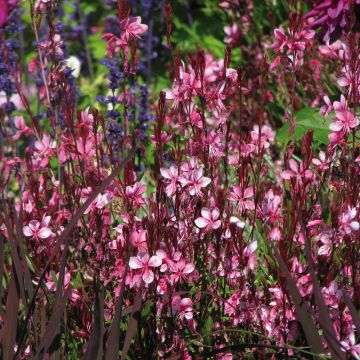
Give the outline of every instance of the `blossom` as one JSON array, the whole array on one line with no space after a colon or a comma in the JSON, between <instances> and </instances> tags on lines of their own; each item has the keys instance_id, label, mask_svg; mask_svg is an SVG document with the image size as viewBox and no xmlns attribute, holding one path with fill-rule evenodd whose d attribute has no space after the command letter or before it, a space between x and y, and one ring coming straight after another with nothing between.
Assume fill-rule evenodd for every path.
<instances>
[{"instance_id":1,"label":"blossom","mask_svg":"<svg viewBox=\"0 0 360 360\"><path fill-rule=\"evenodd\" d=\"M349 207L347 212L341 215L339 221L341 229L347 234L349 234L354 231L358 231L360 227L360 226L359 222L355 220L357 213L356 209L354 208Z\"/></svg>"},{"instance_id":2,"label":"blossom","mask_svg":"<svg viewBox=\"0 0 360 360\"><path fill-rule=\"evenodd\" d=\"M56 288L57 288L56 284L60 275L59 271L56 275L56 279L57 279L56 283L55 282L52 276L49 276L48 279L45 284L48 289L53 292L56 292ZM66 291L70 283L71 276L66 267L65 266L64 283L64 290Z\"/></svg>"},{"instance_id":3,"label":"blossom","mask_svg":"<svg viewBox=\"0 0 360 360\"><path fill-rule=\"evenodd\" d=\"M312 163L316 166L317 166L319 170L324 171L328 169L331 162L331 160L327 159L326 160L326 156L325 152L321 151L319 153L319 159L316 158L312 159Z\"/></svg>"},{"instance_id":4,"label":"blossom","mask_svg":"<svg viewBox=\"0 0 360 360\"><path fill-rule=\"evenodd\" d=\"M335 132L344 131L346 135L347 134L351 131L352 128L354 128L359 125L359 121L351 111L337 111L333 121L329 126L330 130L334 131Z\"/></svg>"},{"instance_id":5,"label":"blossom","mask_svg":"<svg viewBox=\"0 0 360 360\"><path fill-rule=\"evenodd\" d=\"M127 41L130 39L139 39L141 34L145 33L148 29L147 25L141 23L141 18L142 17L139 16L135 17L131 17L124 19L120 22L121 32L121 37L122 39Z\"/></svg>"},{"instance_id":6,"label":"blossom","mask_svg":"<svg viewBox=\"0 0 360 360\"><path fill-rule=\"evenodd\" d=\"M348 340L346 341L341 341L340 343L345 351L349 352L355 358L353 359L359 360L360 358L360 343L357 343L356 340L354 331L351 331L348 337Z\"/></svg>"},{"instance_id":7,"label":"blossom","mask_svg":"<svg viewBox=\"0 0 360 360\"><path fill-rule=\"evenodd\" d=\"M129 202L133 204L135 206L142 206L146 205L146 201L142 196L146 191L146 185L140 183L136 183L132 186L127 186L125 190L127 198L128 198Z\"/></svg>"},{"instance_id":8,"label":"blossom","mask_svg":"<svg viewBox=\"0 0 360 360\"><path fill-rule=\"evenodd\" d=\"M54 151L53 151L56 147L56 146L55 142L51 140L51 138L48 134L44 134L42 140L39 140L35 142L35 151L37 152L44 157L50 156L54 154Z\"/></svg>"},{"instance_id":9,"label":"blossom","mask_svg":"<svg viewBox=\"0 0 360 360\"><path fill-rule=\"evenodd\" d=\"M201 213L202 217L197 218L195 221L196 226L200 228L201 229L205 229L206 231L218 229L221 225L221 220L218 220L219 216L220 216L220 212L218 208L213 208L215 209L210 210L207 208L202 208Z\"/></svg>"},{"instance_id":10,"label":"blossom","mask_svg":"<svg viewBox=\"0 0 360 360\"><path fill-rule=\"evenodd\" d=\"M179 295L175 295L172 299L171 308L172 306L172 310L173 314L178 313L178 317L182 320L185 318L187 320L191 320L193 317L193 304L191 299L189 298L185 298L181 299Z\"/></svg>"},{"instance_id":11,"label":"blossom","mask_svg":"<svg viewBox=\"0 0 360 360\"><path fill-rule=\"evenodd\" d=\"M121 49L125 49L127 46L127 42L124 40L111 33L106 33L99 39L104 40L108 41L107 42L106 49L106 55L110 57L112 57L114 53L115 54L119 53Z\"/></svg>"},{"instance_id":12,"label":"blossom","mask_svg":"<svg viewBox=\"0 0 360 360\"><path fill-rule=\"evenodd\" d=\"M162 263L162 261L159 257L155 255L150 258L149 254L145 253L140 253L135 257L130 257L129 263L129 267L132 269L137 270L141 270L142 274L142 278L143 280L146 284L150 284L154 279L154 272L150 269L153 268L160 267Z\"/></svg>"},{"instance_id":13,"label":"blossom","mask_svg":"<svg viewBox=\"0 0 360 360\"><path fill-rule=\"evenodd\" d=\"M174 195L176 193L177 183L179 181L179 177L178 170L175 166L171 166L170 169L162 168L160 170L161 175L166 179L168 180L165 190L166 194L170 197Z\"/></svg>"},{"instance_id":14,"label":"blossom","mask_svg":"<svg viewBox=\"0 0 360 360\"><path fill-rule=\"evenodd\" d=\"M170 263L170 269L172 273L170 276L170 281L173 283L184 280L189 275L194 271L195 267L193 264L189 263L186 262L185 259L180 259L179 261Z\"/></svg>"},{"instance_id":15,"label":"blossom","mask_svg":"<svg viewBox=\"0 0 360 360\"><path fill-rule=\"evenodd\" d=\"M15 116L14 119L14 124L17 130L15 134L12 138L12 140L17 140L19 139L21 135L30 135L32 134L32 130L30 128L26 126L23 116Z\"/></svg>"},{"instance_id":16,"label":"blossom","mask_svg":"<svg viewBox=\"0 0 360 360\"><path fill-rule=\"evenodd\" d=\"M253 188L252 186L248 187L243 191L243 189L238 185L234 185L233 190L230 194L229 196L229 200L237 202L237 209L240 214L245 210L254 210L255 206L254 202L249 199L254 196Z\"/></svg>"},{"instance_id":17,"label":"blossom","mask_svg":"<svg viewBox=\"0 0 360 360\"><path fill-rule=\"evenodd\" d=\"M302 184L304 180L308 179L306 180L312 179L313 175L313 174L309 169L305 169L304 163L300 163L300 168L298 165L296 161L290 158L289 163L290 170L286 170L280 173L281 178L285 180L290 180L288 179L295 178L296 180L296 185L298 186Z\"/></svg>"},{"instance_id":18,"label":"blossom","mask_svg":"<svg viewBox=\"0 0 360 360\"><path fill-rule=\"evenodd\" d=\"M205 187L211 183L211 179L204 176L203 177L203 172L202 168L199 168L190 173L188 178L181 178L180 181L183 187L187 186L190 195L193 196L200 196L201 198L202 194L201 189Z\"/></svg>"},{"instance_id":19,"label":"blossom","mask_svg":"<svg viewBox=\"0 0 360 360\"><path fill-rule=\"evenodd\" d=\"M310 12L305 15L305 19L315 18L316 19L309 24L312 28L321 27L319 35L325 42L332 42L336 40L340 36L343 29L345 29L348 24L348 19L350 15L350 2L346 0L314 0L315 6ZM355 0L356 5L360 3L359 0Z\"/></svg>"},{"instance_id":20,"label":"blossom","mask_svg":"<svg viewBox=\"0 0 360 360\"><path fill-rule=\"evenodd\" d=\"M39 221L35 220L31 220L28 226L24 226L23 229L23 234L28 237L30 237L35 240L38 240L39 238L44 239L48 238L53 235L51 229L46 226L42 226L42 225Z\"/></svg>"}]
</instances>

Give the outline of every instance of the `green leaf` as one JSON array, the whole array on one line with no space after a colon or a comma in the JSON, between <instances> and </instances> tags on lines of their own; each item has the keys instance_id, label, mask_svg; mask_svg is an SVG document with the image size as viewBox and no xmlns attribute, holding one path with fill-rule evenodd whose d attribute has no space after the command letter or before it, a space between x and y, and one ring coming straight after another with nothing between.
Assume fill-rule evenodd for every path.
<instances>
[{"instance_id":1,"label":"green leaf","mask_svg":"<svg viewBox=\"0 0 360 360\"><path fill-rule=\"evenodd\" d=\"M58 165L58 161L57 157L51 157L50 160L50 165L52 169L57 169Z\"/></svg>"},{"instance_id":2,"label":"green leaf","mask_svg":"<svg viewBox=\"0 0 360 360\"><path fill-rule=\"evenodd\" d=\"M89 47L94 58L98 61L105 57L106 41L104 41L100 40L101 34L97 33L88 37Z\"/></svg>"},{"instance_id":3,"label":"green leaf","mask_svg":"<svg viewBox=\"0 0 360 360\"><path fill-rule=\"evenodd\" d=\"M328 136L330 132L329 127L331 120L331 116L325 119L320 113L319 109L315 108L304 108L295 114L295 118L297 122L295 126L294 131L292 135L289 134L290 124L286 123L278 130L276 138L278 142L286 144L289 141L295 141L300 140L305 133L310 130L313 130L314 134L314 140L319 144L328 144Z\"/></svg>"}]
</instances>

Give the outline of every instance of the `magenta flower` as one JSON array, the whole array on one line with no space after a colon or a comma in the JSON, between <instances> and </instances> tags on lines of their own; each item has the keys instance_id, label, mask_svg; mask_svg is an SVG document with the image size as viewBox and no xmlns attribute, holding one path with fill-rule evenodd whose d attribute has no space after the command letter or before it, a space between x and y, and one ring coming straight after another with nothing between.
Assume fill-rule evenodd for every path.
<instances>
[{"instance_id":1,"label":"magenta flower","mask_svg":"<svg viewBox=\"0 0 360 360\"><path fill-rule=\"evenodd\" d=\"M197 218L195 221L196 226L207 231L218 229L221 225L221 220L218 220L220 215L220 212L218 208L214 208L213 210L209 210L208 208L202 208L201 213L202 217Z\"/></svg>"},{"instance_id":2,"label":"magenta flower","mask_svg":"<svg viewBox=\"0 0 360 360\"><path fill-rule=\"evenodd\" d=\"M121 37L122 39L127 41L130 39L139 39L141 34L145 33L148 29L147 25L141 23L141 18L142 17L139 16L135 17L130 17L125 19L120 22L121 32Z\"/></svg>"},{"instance_id":3,"label":"magenta flower","mask_svg":"<svg viewBox=\"0 0 360 360\"><path fill-rule=\"evenodd\" d=\"M36 220L31 220L28 226L24 226L23 229L23 234L28 237L30 237L35 240L38 240L39 238L44 239L48 238L53 234L49 227L43 226L42 227L40 222Z\"/></svg>"},{"instance_id":4,"label":"magenta flower","mask_svg":"<svg viewBox=\"0 0 360 360\"><path fill-rule=\"evenodd\" d=\"M150 258L148 253L140 253L135 257L130 257L129 263L129 267L134 270L141 270L142 274L142 278L143 280L146 284L150 284L154 279L154 273L151 269L151 268L160 267L162 263L162 261L159 257L155 255Z\"/></svg>"},{"instance_id":5,"label":"magenta flower","mask_svg":"<svg viewBox=\"0 0 360 360\"><path fill-rule=\"evenodd\" d=\"M355 220L356 218L357 212L355 208L349 208L347 212L343 214L342 215L339 220L340 226L343 231L347 234L349 234L354 231L358 231L360 227L360 226L359 222Z\"/></svg>"},{"instance_id":6,"label":"magenta flower","mask_svg":"<svg viewBox=\"0 0 360 360\"><path fill-rule=\"evenodd\" d=\"M350 333L347 341L341 341L340 343L343 349L352 355L354 359L360 359L360 343L356 341L356 339L354 331L351 331Z\"/></svg>"},{"instance_id":7,"label":"magenta flower","mask_svg":"<svg viewBox=\"0 0 360 360\"><path fill-rule=\"evenodd\" d=\"M52 276L48 276L48 279L45 284L46 284L46 286L50 291L55 292L57 287L56 288L56 284ZM66 267L65 266L64 284L64 290L66 291L70 283L71 276ZM56 274L56 278L58 281L59 277L59 273Z\"/></svg>"},{"instance_id":8,"label":"magenta flower","mask_svg":"<svg viewBox=\"0 0 360 360\"><path fill-rule=\"evenodd\" d=\"M48 134L44 134L44 135L41 141L40 140L35 142L35 151L36 151L41 155L44 157L52 156L54 154L54 150L56 147L56 146L55 142L51 140L51 138Z\"/></svg>"},{"instance_id":9,"label":"magenta flower","mask_svg":"<svg viewBox=\"0 0 360 360\"><path fill-rule=\"evenodd\" d=\"M173 283L180 281L185 280L187 276L194 272L195 267L194 265L190 263L185 263L187 262L183 259L178 260L180 261L170 263L170 269L172 273L170 276L170 280L172 284Z\"/></svg>"},{"instance_id":10,"label":"magenta flower","mask_svg":"<svg viewBox=\"0 0 360 360\"><path fill-rule=\"evenodd\" d=\"M31 129L26 126L23 116L15 116L14 119L14 124L17 130L17 131L13 137L12 138L13 140L17 140L19 139L21 135L31 135L32 133Z\"/></svg>"},{"instance_id":11,"label":"magenta flower","mask_svg":"<svg viewBox=\"0 0 360 360\"><path fill-rule=\"evenodd\" d=\"M110 57L112 57L114 53L116 54L120 52L120 50L127 47L127 42L124 40L119 38L115 35L111 33L105 33L101 38L101 40L105 40L107 41L106 50L106 55Z\"/></svg>"},{"instance_id":12,"label":"magenta flower","mask_svg":"<svg viewBox=\"0 0 360 360\"><path fill-rule=\"evenodd\" d=\"M253 191L253 187L249 187L244 190L238 185L234 185L233 190L230 194L229 196L229 200L237 202L237 211L238 211L240 215L244 210L248 209L249 210L253 210L255 209L255 205L253 201L248 199L252 197L253 197L254 193Z\"/></svg>"},{"instance_id":13,"label":"magenta flower","mask_svg":"<svg viewBox=\"0 0 360 360\"><path fill-rule=\"evenodd\" d=\"M322 151L320 151L319 154L319 159L316 158L312 159L312 163L316 166L317 166L319 170L324 171L328 169L331 162L331 160L327 159L325 153Z\"/></svg>"},{"instance_id":14,"label":"magenta flower","mask_svg":"<svg viewBox=\"0 0 360 360\"><path fill-rule=\"evenodd\" d=\"M282 179L287 180L294 178L296 179L296 185L298 186L302 184L304 179L308 179L308 180L313 178L313 174L309 169L305 169L304 164L301 162L299 167L296 161L290 158L289 162L289 166L291 170L287 170L283 171L280 175Z\"/></svg>"},{"instance_id":15,"label":"magenta flower","mask_svg":"<svg viewBox=\"0 0 360 360\"><path fill-rule=\"evenodd\" d=\"M350 129L354 128L359 125L359 121L351 111L337 111L334 120L336 120L332 123L331 123L329 127L331 131L337 132L344 131L345 134L347 134L352 130Z\"/></svg>"},{"instance_id":16,"label":"magenta flower","mask_svg":"<svg viewBox=\"0 0 360 360\"><path fill-rule=\"evenodd\" d=\"M190 298L186 298L180 299L182 298L178 295L174 295L172 298L171 306L173 315L174 314L178 313L177 314L180 320L186 319L187 320L191 320L193 317L193 304L191 299Z\"/></svg>"},{"instance_id":17,"label":"magenta flower","mask_svg":"<svg viewBox=\"0 0 360 360\"><path fill-rule=\"evenodd\" d=\"M161 175L166 179L168 180L167 183L165 190L167 196L172 197L176 192L177 184L179 180L178 170L175 166L171 166L170 169L162 168L160 170Z\"/></svg>"},{"instance_id":18,"label":"magenta flower","mask_svg":"<svg viewBox=\"0 0 360 360\"><path fill-rule=\"evenodd\" d=\"M319 35L325 42L332 42L339 38L341 34L343 29L346 29L346 27L349 23L350 11L350 2L347 0L312 0L315 6L310 12L305 15L305 18L308 19L313 17L316 19L311 23L311 27L321 27ZM359 0L355 0L356 5L360 3Z\"/></svg>"},{"instance_id":19,"label":"magenta flower","mask_svg":"<svg viewBox=\"0 0 360 360\"><path fill-rule=\"evenodd\" d=\"M146 205L146 201L142 196L146 191L146 185L145 185L141 183L136 183L132 186L127 186L125 191L128 199L130 203L134 206L138 206L140 207Z\"/></svg>"},{"instance_id":20,"label":"magenta flower","mask_svg":"<svg viewBox=\"0 0 360 360\"><path fill-rule=\"evenodd\" d=\"M183 186L183 187L187 186L189 191L190 196L198 196L202 197L203 195L201 191L201 189L205 187L211 183L211 179L203 176L203 172L202 168L199 168L190 173L188 179L184 178L180 179L180 181Z\"/></svg>"}]
</instances>

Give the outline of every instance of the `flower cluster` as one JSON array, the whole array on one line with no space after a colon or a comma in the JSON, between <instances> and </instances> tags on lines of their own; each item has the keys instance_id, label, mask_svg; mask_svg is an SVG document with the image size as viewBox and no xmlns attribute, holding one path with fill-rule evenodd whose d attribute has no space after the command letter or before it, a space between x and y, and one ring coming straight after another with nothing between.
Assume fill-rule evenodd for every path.
<instances>
[{"instance_id":1,"label":"flower cluster","mask_svg":"<svg viewBox=\"0 0 360 360\"><path fill-rule=\"evenodd\" d=\"M335 32L334 21L349 21L350 2L322 2L306 15L291 13L282 26L276 23L274 36L258 34L253 42L251 30L258 6L250 0L221 1L219 8L226 13L224 58L201 48L186 54L176 49L171 6L160 1L156 6L164 13L171 62L167 62L169 77L158 94L148 74L140 76L139 58L150 55L140 41L151 28L140 16L131 16L131 5L125 0L117 2L117 15L91 31L105 31L102 54L91 57L86 28L81 36L90 58L78 60L67 56L69 38L56 21L61 1L39 0L31 4L30 19L34 37L32 58L26 66L38 93L24 82L12 31L11 15L18 11L18 2L0 2L0 48L5 56L0 59L0 90L5 92L6 101L0 103L0 256L3 268L0 279L3 286L0 319L4 358L52 357L63 351L71 358L94 357L121 358L215 358L231 360L253 354L254 358L319 356L343 359L360 357L358 308L360 288L359 276L360 192L359 116L360 86L360 35L340 24L345 34L336 42L323 44L315 39L313 16L322 16L326 10L327 38ZM102 57L101 64L108 69L108 76L91 76L92 61ZM9 109L14 93L21 97L22 112ZM91 80L86 82L80 63L86 61ZM80 1L74 17L82 18ZM152 5L146 2L140 4L149 13ZM241 60L233 60L240 48Z\"/></svg>"}]
</instances>

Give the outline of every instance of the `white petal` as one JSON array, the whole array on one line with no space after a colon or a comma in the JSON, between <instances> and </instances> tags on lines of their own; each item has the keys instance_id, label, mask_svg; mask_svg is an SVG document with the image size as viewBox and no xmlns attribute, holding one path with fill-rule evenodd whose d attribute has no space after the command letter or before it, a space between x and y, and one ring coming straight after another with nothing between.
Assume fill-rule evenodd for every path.
<instances>
[{"instance_id":1,"label":"white petal","mask_svg":"<svg viewBox=\"0 0 360 360\"><path fill-rule=\"evenodd\" d=\"M195 220L195 222L196 226L200 228L205 228L209 223L210 222L206 219L202 217L200 217Z\"/></svg>"},{"instance_id":2,"label":"white petal","mask_svg":"<svg viewBox=\"0 0 360 360\"><path fill-rule=\"evenodd\" d=\"M154 267L158 267L162 264L162 260L157 256L156 255L151 257L148 263L148 266Z\"/></svg>"},{"instance_id":3,"label":"white petal","mask_svg":"<svg viewBox=\"0 0 360 360\"><path fill-rule=\"evenodd\" d=\"M129 267L132 269L141 269L143 267L143 263L136 257L130 257L129 263Z\"/></svg>"},{"instance_id":4,"label":"white petal","mask_svg":"<svg viewBox=\"0 0 360 360\"><path fill-rule=\"evenodd\" d=\"M154 279L154 274L151 270L147 269L143 274L143 279L146 284L150 284Z\"/></svg>"},{"instance_id":5,"label":"white petal","mask_svg":"<svg viewBox=\"0 0 360 360\"><path fill-rule=\"evenodd\" d=\"M44 227L40 229L39 233L39 237L43 239L45 239L51 236L52 233L50 229L45 227Z\"/></svg>"}]
</instances>

